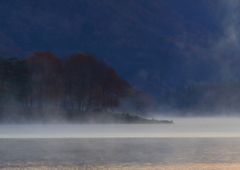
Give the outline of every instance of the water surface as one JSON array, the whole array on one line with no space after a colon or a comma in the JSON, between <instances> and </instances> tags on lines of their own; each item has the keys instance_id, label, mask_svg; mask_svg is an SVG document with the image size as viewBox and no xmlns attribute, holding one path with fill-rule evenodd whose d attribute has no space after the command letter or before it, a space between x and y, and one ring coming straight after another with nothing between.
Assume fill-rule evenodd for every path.
<instances>
[{"instance_id":1,"label":"water surface","mask_svg":"<svg viewBox=\"0 0 240 170\"><path fill-rule=\"evenodd\" d=\"M240 169L240 118L210 118L206 119L202 118L194 119L188 119L173 119L174 124L141 124L137 125L123 124L112 125L108 124L103 125L97 124L82 125L76 124L49 124L44 125L40 124L16 125L0 125L0 169L6 170L31 169L75 169L88 169L92 170L103 169L122 170L127 169L136 169L141 170L146 169L150 170L161 169L185 170L190 169L235 170Z\"/></svg>"},{"instance_id":2,"label":"water surface","mask_svg":"<svg viewBox=\"0 0 240 170\"><path fill-rule=\"evenodd\" d=\"M30 169L34 167L38 169L86 169L139 169L185 169L224 169L232 169L237 167L240 168L239 164L240 160L240 138L76 138L72 139L68 138L62 139L56 138L46 139L48 138L41 139L0 139L0 168L28 168Z\"/></svg>"}]
</instances>

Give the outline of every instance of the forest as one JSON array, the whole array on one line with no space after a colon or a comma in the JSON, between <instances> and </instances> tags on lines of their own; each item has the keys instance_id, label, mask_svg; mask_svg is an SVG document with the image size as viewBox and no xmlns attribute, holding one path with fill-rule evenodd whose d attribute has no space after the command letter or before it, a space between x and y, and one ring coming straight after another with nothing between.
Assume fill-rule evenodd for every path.
<instances>
[{"instance_id":1,"label":"forest","mask_svg":"<svg viewBox=\"0 0 240 170\"><path fill-rule=\"evenodd\" d=\"M234 82L230 82L211 84L197 84L189 86L179 86L174 89L170 90L166 90L157 100L158 106L159 111L165 114L172 114L180 116L234 116L239 115L240 107L239 102L240 104L240 84L239 80Z\"/></svg>"},{"instance_id":2,"label":"forest","mask_svg":"<svg viewBox=\"0 0 240 170\"><path fill-rule=\"evenodd\" d=\"M45 108L71 110L75 110L81 112L100 112L113 113L117 107L118 108L121 102L121 108L126 111L127 107L131 104L131 110L139 111L140 113L146 111L146 108L150 107L151 103L148 103L150 97L145 93L132 88L128 83L117 74L113 68L107 65L104 61L100 61L92 55L81 53L71 55L68 57L59 58L51 52L35 52L31 57L23 59L15 58L0 58L0 100L1 112L7 108L18 108L18 110L22 108L34 108L36 112L36 108L45 109Z\"/></svg>"}]
</instances>

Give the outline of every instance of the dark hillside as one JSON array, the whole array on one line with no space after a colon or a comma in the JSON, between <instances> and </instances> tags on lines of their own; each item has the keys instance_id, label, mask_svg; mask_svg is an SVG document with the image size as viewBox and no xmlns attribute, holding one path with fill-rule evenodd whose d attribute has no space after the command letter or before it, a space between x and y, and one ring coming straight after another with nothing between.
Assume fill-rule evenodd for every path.
<instances>
[{"instance_id":1,"label":"dark hillside","mask_svg":"<svg viewBox=\"0 0 240 170\"><path fill-rule=\"evenodd\" d=\"M159 105L164 114L171 114L173 113L177 115L184 116L220 116L218 115L225 116L239 116L240 104L239 106L240 98L240 82L236 82L234 83L227 83L207 85L199 85L186 87L180 86L173 90L166 91L159 99Z\"/></svg>"},{"instance_id":2,"label":"dark hillside","mask_svg":"<svg viewBox=\"0 0 240 170\"><path fill-rule=\"evenodd\" d=\"M221 72L219 68L225 67L224 62L229 60L228 57L223 58L212 49L213 41L220 39L223 32L222 25L222 17L220 1L208 0L184 0L180 1L176 0L130 0L126 1L100 0L53 0L49 1L45 0L2 0L0 3L0 32L2 32L0 47L0 55L11 57L29 57L29 52L42 51L51 51L60 57L80 52L91 53L103 59L110 65L114 67L119 75L129 81L132 85L153 95L162 92L147 88L153 84L160 89L179 84L186 84L189 79L197 81L221 81ZM226 69L232 70L227 64ZM239 68L232 71L237 72ZM142 81L144 85L138 84Z\"/></svg>"}]
</instances>

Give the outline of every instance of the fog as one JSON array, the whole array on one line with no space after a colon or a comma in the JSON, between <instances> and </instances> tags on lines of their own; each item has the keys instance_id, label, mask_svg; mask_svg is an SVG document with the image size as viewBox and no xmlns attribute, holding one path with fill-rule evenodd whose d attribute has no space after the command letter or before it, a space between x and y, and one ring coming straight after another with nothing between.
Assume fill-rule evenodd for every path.
<instances>
[{"instance_id":1,"label":"fog","mask_svg":"<svg viewBox=\"0 0 240 170\"><path fill-rule=\"evenodd\" d=\"M0 125L0 167L7 168L16 169L20 167L28 169L35 167L39 169L138 169L159 169L160 166L164 169L235 169L232 167L239 167L240 153L240 149L239 145L240 139L240 129L239 118L173 118L174 124L87 124L83 125L75 124L43 124L15 125L17 124Z\"/></svg>"},{"instance_id":2,"label":"fog","mask_svg":"<svg viewBox=\"0 0 240 170\"><path fill-rule=\"evenodd\" d=\"M240 132L240 118L171 118L175 124L80 124L41 124L19 125L15 125L11 124L0 125L0 138L146 138L183 137L240 137L239 130Z\"/></svg>"}]
</instances>

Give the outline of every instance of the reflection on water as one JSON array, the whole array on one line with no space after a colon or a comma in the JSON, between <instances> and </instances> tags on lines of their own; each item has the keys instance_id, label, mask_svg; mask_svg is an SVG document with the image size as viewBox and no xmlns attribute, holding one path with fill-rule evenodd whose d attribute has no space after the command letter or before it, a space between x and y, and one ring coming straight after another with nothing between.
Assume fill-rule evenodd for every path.
<instances>
[{"instance_id":1,"label":"reflection on water","mask_svg":"<svg viewBox=\"0 0 240 170\"><path fill-rule=\"evenodd\" d=\"M58 167L58 169L70 169L75 167L75 169L147 169L164 169L163 166L167 169L203 169L207 167L211 169L217 169L217 167L228 169L236 167L240 167L240 138L116 138L102 139L98 138L86 139L58 139L0 139L0 168L31 167L49 167Z\"/></svg>"},{"instance_id":2,"label":"reflection on water","mask_svg":"<svg viewBox=\"0 0 240 170\"><path fill-rule=\"evenodd\" d=\"M225 164L220 163L218 164L174 164L170 165L160 164L120 164L116 165L100 166L75 166L71 167L61 166L50 167L44 166L37 166L37 168L30 167L18 168L4 168L1 170L31 170L35 169L40 170L239 170L240 166L240 164L229 164L225 163Z\"/></svg>"},{"instance_id":3,"label":"reflection on water","mask_svg":"<svg viewBox=\"0 0 240 170\"><path fill-rule=\"evenodd\" d=\"M0 125L0 138L104 138L119 137L123 138L130 137L240 137L240 118L210 118L206 119L204 118L192 119L188 119L173 119L175 124L139 125L128 125L124 124L114 125L73 125L67 124L59 125Z\"/></svg>"}]
</instances>

